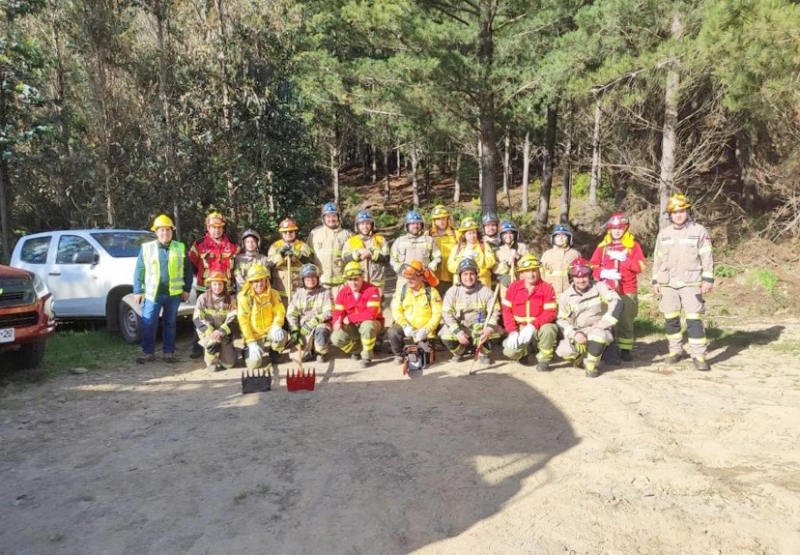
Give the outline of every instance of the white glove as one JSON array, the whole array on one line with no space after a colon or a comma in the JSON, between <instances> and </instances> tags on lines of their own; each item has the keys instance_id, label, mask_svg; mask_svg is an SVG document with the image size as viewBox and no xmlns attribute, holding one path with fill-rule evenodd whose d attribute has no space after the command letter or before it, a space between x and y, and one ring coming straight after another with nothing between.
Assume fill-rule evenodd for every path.
<instances>
[{"instance_id":1,"label":"white glove","mask_svg":"<svg viewBox=\"0 0 800 555\"><path fill-rule=\"evenodd\" d=\"M605 279L617 281L621 280L621 275L619 271L615 269L603 269L600 273L600 278Z\"/></svg>"},{"instance_id":2,"label":"white glove","mask_svg":"<svg viewBox=\"0 0 800 555\"><path fill-rule=\"evenodd\" d=\"M509 334L506 341L506 347L513 350L517 349L519 346L519 331L514 331Z\"/></svg>"},{"instance_id":3,"label":"white glove","mask_svg":"<svg viewBox=\"0 0 800 555\"><path fill-rule=\"evenodd\" d=\"M477 252L476 252L472 250L468 250L464 252L464 258L473 259L475 259L477 256Z\"/></svg>"},{"instance_id":4,"label":"white glove","mask_svg":"<svg viewBox=\"0 0 800 555\"><path fill-rule=\"evenodd\" d=\"M403 328L404 334L406 338L412 338L414 334L414 329L411 325L407 324L403 326Z\"/></svg>"},{"instance_id":5,"label":"white glove","mask_svg":"<svg viewBox=\"0 0 800 555\"><path fill-rule=\"evenodd\" d=\"M530 342L534 335L536 330L535 326L532 324L528 324L522 328L519 333L519 345L526 345Z\"/></svg>"},{"instance_id":6,"label":"white glove","mask_svg":"<svg viewBox=\"0 0 800 555\"><path fill-rule=\"evenodd\" d=\"M261 346L256 341L252 341L248 343L248 358L252 361L256 362L260 360L263 356L264 352Z\"/></svg>"},{"instance_id":7,"label":"white glove","mask_svg":"<svg viewBox=\"0 0 800 555\"><path fill-rule=\"evenodd\" d=\"M623 250L607 251L608 259L615 260L621 262L625 261L627 258L627 249Z\"/></svg>"},{"instance_id":8,"label":"white glove","mask_svg":"<svg viewBox=\"0 0 800 555\"><path fill-rule=\"evenodd\" d=\"M424 341L427 337L428 335L428 331L425 327L415 331L413 335L415 341L418 342Z\"/></svg>"},{"instance_id":9,"label":"white glove","mask_svg":"<svg viewBox=\"0 0 800 555\"><path fill-rule=\"evenodd\" d=\"M270 329L269 336L268 334L270 340L275 343L280 343L286 339L286 335L283 329L279 326L273 325Z\"/></svg>"}]
</instances>

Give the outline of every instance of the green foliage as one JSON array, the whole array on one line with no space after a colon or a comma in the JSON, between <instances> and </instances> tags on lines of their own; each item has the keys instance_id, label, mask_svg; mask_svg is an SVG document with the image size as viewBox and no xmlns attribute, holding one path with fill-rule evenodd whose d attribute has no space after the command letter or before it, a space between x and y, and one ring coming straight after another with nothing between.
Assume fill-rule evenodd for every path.
<instances>
[{"instance_id":1,"label":"green foliage","mask_svg":"<svg viewBox=\"0 0 800 555\"><path fill-rule=\"evenodd\" d=\"M398 222L398 218L392 214L383 210L382 212L375 217L375 226L379 229L383 229L395 226Z\"/></svg>"},{"instance_id":2,"label":"green foliage","mask_svg":"<svg viewBox=\"0 0 800 555\"><path fill-rule=\"evenodd\" d=\"M661 335L665 333L665 329L663 323L647 315L639 315L634 322L634 328L637 337L645 337L651 335Z\"/></svg>"},{"instance_id":3,"label":"green foliage","mask_svg":"<svg viewBox=\"0 0 800 555\"><path fill-rule=\"evenodd\" d=\"M774 293L780 280L779 277L771 270L760 268L747 272L745 280L747 284L751 286L756 286L760 287L769 293Z\"/></svg>"},{"instance_id":4,"label":"green foliage","mask_svg":"<svg viewBox=\"0 0 800 555\"><path fill-rule=\"evenodd\" d=\"M104 329L96 330L70 329L57 332L48 341L48 346L43 364L48 373L52 373L78 367L82 367L92 370L118 370L120 361L130 361L140 349L138 346L126 344L118 334Z\"/></svg>"},{"instance_id":5,"label":"green foliage","mask_svg":"<svg viewBox=\"0 0 800 555\"><path fill-rule=\"evenodd\" d=\"M719 277L727 278L734 277L740 273L740 270L731 265L723 264L716 264L714 268L714 276Z\"/></svg>"}]
</instances>

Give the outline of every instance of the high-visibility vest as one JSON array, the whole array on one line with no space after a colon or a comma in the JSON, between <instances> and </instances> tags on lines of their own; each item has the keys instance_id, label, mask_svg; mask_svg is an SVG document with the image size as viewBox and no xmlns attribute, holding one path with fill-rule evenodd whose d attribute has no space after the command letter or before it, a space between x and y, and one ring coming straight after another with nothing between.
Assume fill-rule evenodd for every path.
<instances>
[{"instance_id":1,"label":"high-visibility vest","mask_svg":"<svg viewBox=\"0 0 800 555\"><path fill-rule=\"evenodd\" d=\"M161 274L158 240L142 244L143 261L145 268L145 298L154 302L159 285ZM172 240L169 245L168 259L169 291L169 296L181 295L184 287L184 264L186 249L184 243Z\"/></svg>"}]
</instances>

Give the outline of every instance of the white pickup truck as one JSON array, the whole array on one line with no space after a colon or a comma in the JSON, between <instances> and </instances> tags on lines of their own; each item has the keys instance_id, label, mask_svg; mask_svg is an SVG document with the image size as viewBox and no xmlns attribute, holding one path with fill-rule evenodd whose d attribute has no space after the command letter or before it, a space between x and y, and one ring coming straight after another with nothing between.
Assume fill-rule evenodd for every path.
<instances>
[{"instance_id":1,"label":"white pickup truck","mask_svg":"<svg viewBox=\"0 0 800 555\"><path fill-rule=\"evenodd\" d=\"M136 260L142 243L156 239L155 234L149 231L130 229L83 229L45 232L25 236L17 242L11 258L11 266L29 271L42 279L53 296L53 310L57 318L62 320L85 319L105 319L109 330L119 331L127 343L138 343L141 339L141 307L134 302L132 283ZM179 316L191 316L196 301L194 287L192 297L179 307Z\"/></svg>"}]
</instances>

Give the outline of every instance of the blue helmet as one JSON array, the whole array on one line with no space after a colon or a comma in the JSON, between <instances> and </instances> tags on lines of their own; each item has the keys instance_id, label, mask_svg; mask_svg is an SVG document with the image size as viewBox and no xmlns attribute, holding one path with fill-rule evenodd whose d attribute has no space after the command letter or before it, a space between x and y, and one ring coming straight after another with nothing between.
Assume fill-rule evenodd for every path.
<instances>
[{"instance_id":1,"label":"blue helmet","mask_svg":"<svg viewBox=\"0 0 800 555\"><path fill-rule=\"evenodd\" d=\"M357 213L355 220L356 225L362 222L369 221L375 223L369 212L365 210L362 210Z\"/></svg>"},{"instance_id":2,"label":"blue helmet","mask_svg":"<svg viewBox=\"0 0 800 555\"><path fill-rule=\"evenodd\" d=\"M424 225L423 219L419 212L415 211L416 210L412 210L407 213L405 220L406 225L413 223L419 223Z\"/></svg>"},{"instance_id":3,"label":"blue helmet","mask_svg":"<svg viewBox=\"0 0 800 555\"><path fill-rule=\"evenodd\" d=\"M494 223L498 224L500 223L498 218L496 214L492 212L486 212L488 213L484 214L481 220L483 226L487 225L489 223Z\"/></svg>"},{"instance_id":4,"label":"blue helmet","mask_svg":"<svg viewBox=\"0 0 800 555\"><path fill-rule=\"evenodd\" d=\"M512 231L510 232L518 233L518 228L513 222L509 221L505 221L501 223L500 232L501 234L507 232Z\"/></svg>"},{"instance_id":5,"label":"blue helmet","mask_svg":"<svg viewBox=\"0 0 800 555\"><path fill-rule=\"evenodd\" d=\"M556 224L553 228L550 235L550 243L552 244L555 236L561 234L566 235L568 238L570 247L572 244L572 240L573 236L572 232L568 226L563 224Z\"/></svg>"},{"instance_id":6,"label":"blue helmet","mask_svg":"<svg viewBox=\"0 0 800 555\"><path fill-rule=\"evenodd\" d=\"M336 206L333 202L328 202L323 206L321 215L324 216L328 214L338 214L338 210Z\"/></svg>"}]
</instances>

